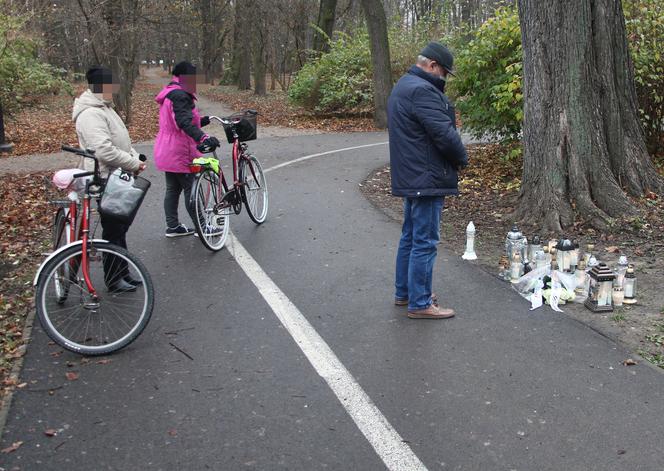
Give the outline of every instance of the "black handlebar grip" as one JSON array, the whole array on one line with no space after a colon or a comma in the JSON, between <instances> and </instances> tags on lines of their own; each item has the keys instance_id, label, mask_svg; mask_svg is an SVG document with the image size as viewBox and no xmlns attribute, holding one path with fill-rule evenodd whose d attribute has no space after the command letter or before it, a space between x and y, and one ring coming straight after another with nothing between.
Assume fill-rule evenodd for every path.
<instances>
[{"instance_id":1,"label":"black handlebar grip","mask_svg":"<svg viewBox=\"0 0 664 471\"><path fill-rule=\"evenodd\" d=\"M69 146L65 145L62 145L61 148L64 151L75 153L79 153L83 152L83 150L79 148Z\"/></svg>"},{"instance_id":2,"label":"black handlebar grip","mask_svg":"<svg viewBox=\"0 0 664 471\"><path fill-rule=\"evenodd\" d=\"M140 154L139 156L139 160L142 162L144 162L148 159L147 158L144 154Z\"/></svg>"},{"instance_id":3,"label":"black handlebar grip","mask_svg":"<svg viewBox=\"0 0 664 471\"><path fill-rule=\"evenodd\" d=\"M75 174L74 173L73 178L79 178L88 176L92 176L96 173L94 172L84 172L82 173Z\"/></svg>"}]
</instances>

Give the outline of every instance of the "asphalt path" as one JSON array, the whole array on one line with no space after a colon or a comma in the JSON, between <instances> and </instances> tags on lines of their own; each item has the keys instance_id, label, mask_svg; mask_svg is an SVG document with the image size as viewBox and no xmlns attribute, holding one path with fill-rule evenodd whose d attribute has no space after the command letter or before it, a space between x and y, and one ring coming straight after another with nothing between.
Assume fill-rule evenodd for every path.
<instances>
[{"instance_id":1,"label":"asphalt path","mask_svg":"<svg viewBox=\"0 0 664 471\"><path fill-rule=\"evenodd\" d=\"M362 197L358 185L371 170L387 162L386 144L316 156L268 171L270 210L267 222L256 227L244 213L231 219L234 241L218 254L207 251L195 237L165 239L162 204L164 177L152 168L145 173L154 183L129 234L129 248L146 263L155 283L156 301L153 317L145 332L132 345L101 362L60 351L35 325L20 379L28 385L16 391L3 434L1 448L23 441L15 452L0 455L1 469L132 470L136 469L191 470L279 469L296 470L452 469L467 470L664 470L661 441L664 436L664 374L646 365L622 366L629 354L619 346L572 319L545 308L534 311L503 282L465 262L441 245L433 283L443 305L456 308L457 318L444 321L409 320L404 308L393 306L393 265L400 227ZM249 144L266 169L306 156L386 141L384 132L262 138ZM397 438L399 445L391 451L380 443ZM287 317L299 313L302 317L294 328ZM67 381L67 371L79 372L79 380ZM137 148L151 156L150 145Z\"/></svg>"}]
</instances>

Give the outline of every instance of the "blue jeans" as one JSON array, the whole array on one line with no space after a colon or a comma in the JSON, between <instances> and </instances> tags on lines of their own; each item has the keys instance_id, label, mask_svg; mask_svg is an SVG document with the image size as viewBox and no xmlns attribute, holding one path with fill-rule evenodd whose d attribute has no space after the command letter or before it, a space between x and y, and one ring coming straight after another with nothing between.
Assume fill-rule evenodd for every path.
<instances>
[{"instance_id":1,"label":"blue jeans","mask_svg":"<svg viewBox=\"0 0 664 471\"><path fill-rule=\"evenodd\" d=\"M437 253L437 245L440 239L439 225L445 197L433 197L404 198L404 221L396 261L396 291L395 298L400 299L408 299L408 310L426 309L432 302L431 298L432 290L432 273Z\"/></svg>"}]
</instances>

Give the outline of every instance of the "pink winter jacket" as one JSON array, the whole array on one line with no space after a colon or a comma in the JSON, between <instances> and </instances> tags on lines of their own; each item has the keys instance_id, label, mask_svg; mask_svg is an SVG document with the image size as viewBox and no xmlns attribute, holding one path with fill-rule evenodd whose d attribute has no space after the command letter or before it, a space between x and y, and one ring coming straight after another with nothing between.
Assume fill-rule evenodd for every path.
<instances>
[{"instance_id":1,"label":"pink winter jacket","mask_svg":"<svg viewBox=\"0 0 664 471\"><path fill-rule=\"evenodd\" d=\"M196 158L202 155L196 148L197 142L180 128L176 122L172 101L165 97L174 90L185 90L178 82L178 77L174 77L172 82L166 86L155 98L160 107L159 120L159 128L154 147L154 157L156 168L163 171L178 173L190 173L189 164ZM193 118L191 124L200 130L201 119L198 109L194 107L191 111ZM195 94L192 100L196 100Z\"/></svg>"}]
</instances>

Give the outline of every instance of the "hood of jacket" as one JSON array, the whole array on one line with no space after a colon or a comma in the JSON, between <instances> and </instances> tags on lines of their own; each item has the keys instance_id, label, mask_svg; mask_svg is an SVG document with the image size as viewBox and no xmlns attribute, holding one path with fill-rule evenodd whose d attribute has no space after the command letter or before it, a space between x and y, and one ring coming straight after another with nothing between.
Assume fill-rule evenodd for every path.
<instances>
[{"instance_id":1,"label":"hood of jacket","mask_svg":"<svg viewBox=\"0 0 664 471\"><path fill-rule=\"evenodd\" d=\"M111 102L104 100L97 95L93 93L88 89L75 99L73 109L72 116L72 120L75 122L79 115L84 111L89 108L103 108L111 106Z\"/></svg>"},{"instance_id":2,"label":"hood of jacket","mask_svg":"<svg viewBox=\"0 0 664 471\"><path fill-rule=\"evenodd\" d=\"M181 90L186 91L182 84L180 84L177 77L173 77L170 83L167 85L156 95L155 100L159 105L162 105L168 94L174 90ZM190 94L194 100L198 100L196 94Z\"/></svg>"}]
</instances>

